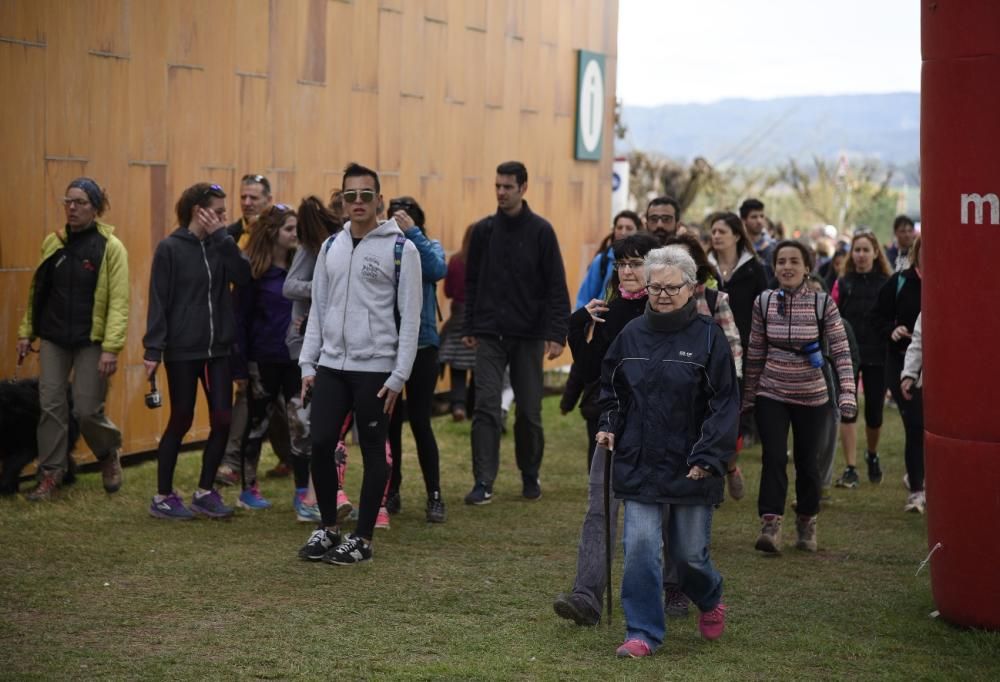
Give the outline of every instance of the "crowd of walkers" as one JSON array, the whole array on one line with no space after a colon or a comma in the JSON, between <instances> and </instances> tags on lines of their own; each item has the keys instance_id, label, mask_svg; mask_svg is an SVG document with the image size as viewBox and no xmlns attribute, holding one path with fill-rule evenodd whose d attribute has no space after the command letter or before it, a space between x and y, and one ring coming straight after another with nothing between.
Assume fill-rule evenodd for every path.
<instances>
[{"instance_id":1,"label":"crowd of walkers","mask_svg":"<svg viewBox=\"0 0 1000 682\"><path fill-rule=\"evenodd\" d=\"M762 446L756 550L780 555L787 507L794 509L795 547L816 552L818 517L832 486L858 488L856 420L863 395L867 479L875 485L884 479L879 446L887 388L905 426L906 511L924 512L921 323L921 242L909 217L897 217L889 251L864 227L836 244L823 231L814 239L785 239L757 199L744 200L738 212L712 212L700 227L682 222L681 203L667 196L651 199L643 215L622 210L585 271L572 314L560 245L552 225L527 205L528 171L514 160L496 167L497 211L467 227L459 249L447 261L441 242L429 236L423 209L413 196L384 200L377 171L352 162L327 203L311 195L294 207L274 201L267 177L247 174L240 182L241 219L227 223L226 191L217 184L197 183L184 190L176 203L177 228L156 246L150 270L143 362L151 385L147 406L161 405L155 381L163 364L171 412L157 449L157 487L147 511L155 519L226 518L235 514L221 490L239 485L235 505L252 512L272 507L259 485L260 456L267 438L280 463L264 475L293 477L295 518L316 526L297 553L303 559L345 566L372 560L375 532L402 510L402 428L410 424L424 484L427 523L447 521L431 408L443 364L451 368L448 409L456 422L469 417L472 485L463 502L475 506L492 503L509 400L516 400L513 440L523 499L541 499L543 365L569 346L573 361L560 407L566 415L578 405L586 424L585 459L590 479L573 589L554 600L556 614L584 626L599 623L620 507L624 521L621 597L627 632L618 656L650 656L664 641L667 617L684 617L694 604L703 637L716 640L726 627L723 580L710 559L711 520L727 489L735 501L747 494L737 454L756 441ZM127 335L130 294L127 249L100 217L110 208L106 192L91 178L77 178L65 190L66 227L46 237L18 335L19 362L40 342L39 480L27 499L43 501L57 494L67 467L70 374L73 415L98 461L107 492L121 488L121 431L104 414L104 399ZM193 421L199 384L208 401L210 427L196 489L186 501L173 486L179 448ZM351 432L364 470L356 507L344 487ZM438 281L451 302L450 317L439 329ZM845 469L833 483L837 441L842 445ZM794 499L789 505L788 455L795 468Z\"/></svg>"}]
</instances>

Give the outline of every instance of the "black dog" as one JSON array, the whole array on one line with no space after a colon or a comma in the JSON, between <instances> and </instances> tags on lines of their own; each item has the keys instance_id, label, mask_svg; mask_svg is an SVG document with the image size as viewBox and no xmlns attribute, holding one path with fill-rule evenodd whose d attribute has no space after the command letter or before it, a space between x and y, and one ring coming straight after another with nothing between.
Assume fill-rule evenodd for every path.
<instances>
[{"instance_id":1,"label":"black dog","mask_svg":"<svg viewBox=\"0 0 1000 682\"><path fill-rule=\"evenodd\" d=\"M12 495L17 493L21 470L37 457L38 446L36 432L40 414L39 394L37 378L17 381L5 380L0 382L0 467L0 495ZM64 486L74 483L76 467L71 453L80 434L78 422L72 413L72 395L68 395L70 410L67 457L69 466L62 482Z\"/></svg>"}]
</instances>

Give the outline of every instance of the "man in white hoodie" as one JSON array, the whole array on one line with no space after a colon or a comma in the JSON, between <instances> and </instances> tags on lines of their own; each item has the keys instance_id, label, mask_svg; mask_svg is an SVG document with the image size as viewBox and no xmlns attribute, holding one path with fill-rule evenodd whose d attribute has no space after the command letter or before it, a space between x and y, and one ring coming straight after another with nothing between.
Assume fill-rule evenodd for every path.
<instances>
[{"instance_id":1,"label":"man in white hoodie","mask_svg":"<svg viewBox=\"0 0 1000 682\"><path fill-rule=\"evenodd\" d=\"M382 200L377 173L353 162L344 170L342 194L349 222L322 245L312 281L312 305L299 362L302 372L303 401L311 397L312 475L323 522L299 551L300 558L345 566L371 560L374 524L389 473L385 457L388 418L409 375L416 354L422 301L422 276L418 251L402 232L413 224L404 211L379 225L376 210ZM354 411L364 466L364 471L357 526L353 534L342 538L339 530L336 503L338 484L334 454L342 425L349 412Z\"/></svg>"}]
</instances>

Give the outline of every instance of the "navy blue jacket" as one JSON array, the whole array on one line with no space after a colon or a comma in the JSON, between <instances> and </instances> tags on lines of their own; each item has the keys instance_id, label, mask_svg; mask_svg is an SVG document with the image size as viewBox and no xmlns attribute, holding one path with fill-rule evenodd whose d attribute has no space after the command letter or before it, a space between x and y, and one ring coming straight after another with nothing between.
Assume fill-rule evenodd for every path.
<instances>
[{"instance_id":1,"label":"navy blue jacket","mask_svg":"<svg viewBox=\"0 0 1000 682\"><path fill-rule=\"evenodd\" d=\"M739 390L732 357L726 337L712 318L696 314L693 302L673 315L681 317L681 327L672 332L661 329L662 315L649 310L625 326L606 353L602 370L600 430L614 433L613 486L616 497L641 502L716 505L723 501L725 465L735 454L739 420ZM714 475L698 480L685 478L693 464L709 469Z\"/></svg>"}]
</instances>

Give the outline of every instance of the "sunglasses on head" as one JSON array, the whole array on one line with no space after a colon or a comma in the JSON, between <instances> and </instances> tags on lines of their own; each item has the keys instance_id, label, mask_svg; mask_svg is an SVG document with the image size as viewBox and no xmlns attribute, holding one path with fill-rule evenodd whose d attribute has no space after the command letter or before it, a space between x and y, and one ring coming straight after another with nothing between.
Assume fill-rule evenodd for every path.
<instances>
[{"instance_id":1,"label":"sunglasses on head","mask_svg":"<svg viewBox=\"0 0 1000 682\"><path fill-rule=\"evenodd\" d=\"M211 184L206 187L202 192L202 197L209 196L213 196L219 198L225 198L226 194L221 186L217 184Z\"/></svg>"},{"instance_id":2,"label":"sunglasses on head","mask_svg":"<svg viewBox=\"0 0 1000 682\"><path fill-rule=\"evenodd\" d=\"M374 190L367 189L363 190L345 190L342 194L343 200L348 204L357 202L359 198L364 203L371 203L376 198L376 193Z\"/></svg>"}]
</instances>

